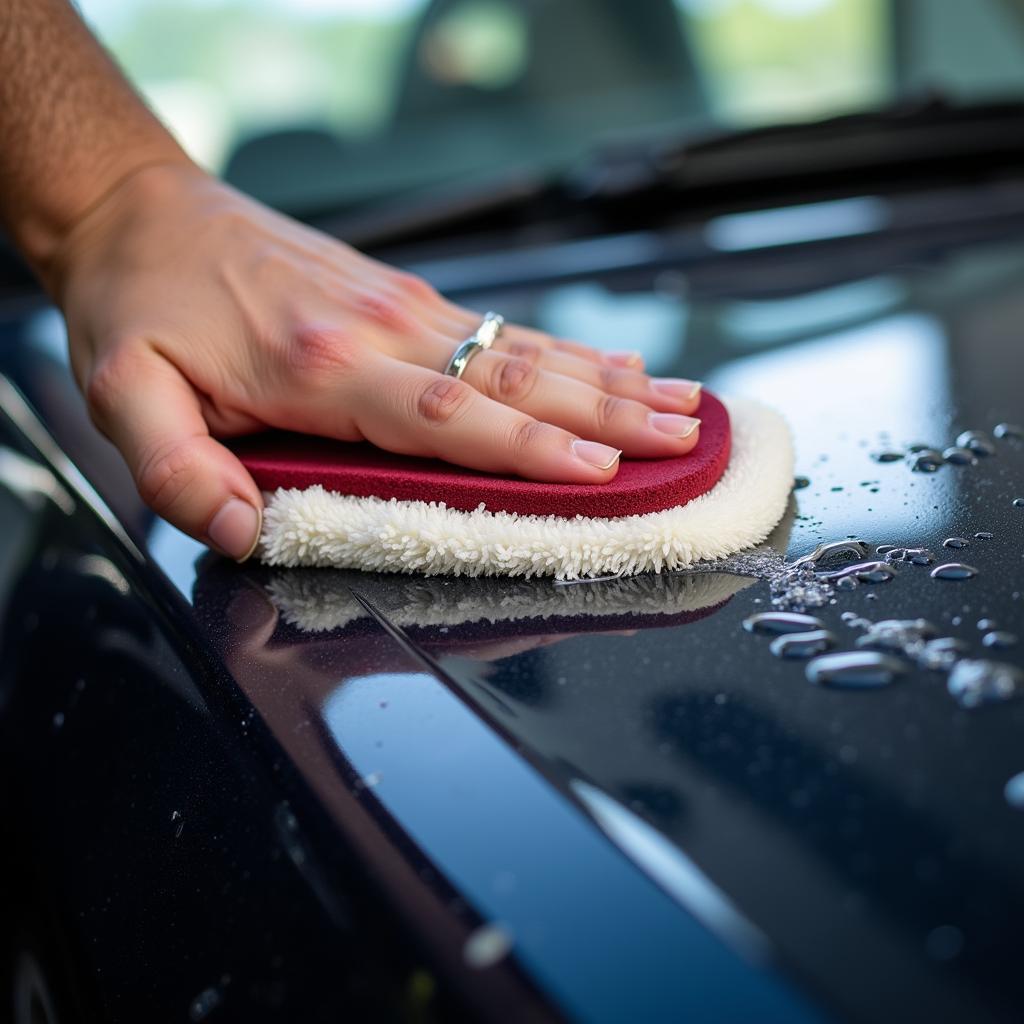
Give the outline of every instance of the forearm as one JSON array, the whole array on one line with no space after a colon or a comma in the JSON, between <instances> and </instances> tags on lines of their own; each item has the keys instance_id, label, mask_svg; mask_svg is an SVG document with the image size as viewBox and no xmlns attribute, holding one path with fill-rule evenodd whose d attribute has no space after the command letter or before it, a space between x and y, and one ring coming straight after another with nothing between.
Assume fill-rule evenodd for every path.
<instances>
[{"instance_id":1,"label":"forearm","mask_svg":"<svg viewBox=\"0 0 1024 1024\"><path fill-rule=\"evenodd\" d=\"M141 167L160 162L188 160L179 146L147 108L66 0L0 0L0 218L17 246L48 287L54 288L54 261L63 240L84 215L121 182Z\"/></svg>"}]
</instances>

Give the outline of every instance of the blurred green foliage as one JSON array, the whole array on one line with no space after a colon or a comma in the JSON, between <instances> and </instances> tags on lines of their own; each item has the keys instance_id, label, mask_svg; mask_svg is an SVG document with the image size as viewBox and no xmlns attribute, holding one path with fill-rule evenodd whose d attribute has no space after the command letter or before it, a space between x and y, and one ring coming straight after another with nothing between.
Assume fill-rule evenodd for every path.
<instances>
[{"instance_id":1,"label":"blurred green foliage","mask_svg":"<svg viewBox=\"0 0 1024 1024\"><path fill-rule=\"evenodd\" d=\"M723 119L741 122L767 122L848 111L883 101L891 88L888 78L889 51L888 26L890 4L885 0L838 0L794 5L794 14L779 14L781 6L747 0L735 0L706 15L692 14L685 21L717 111Z\"/></svg>"},{"instance_id":2,"label":"blurred green foliage","mask_svg":"<svg viewBox=\"0 0 1024 1024\"><path fill-rule=\"evenodd\" d=\"M346 13L344 2L299 5L302 12L264 0L120 0L117 18L101 18L97 27L127 72L189 149L203 162L219 168L234 140L259 131L290 125L323 125L346 137L369 134L387 123L405 63L418 57L412 51L414 29L428 2L406 6L405 12L367 16L365 5ZM688 33L716 120L736 124L800 118L848 110L877 102L887 94L886 0L677 0L681 32ZM480 7L479 17L501 17L501 4L465 0ZM83 0L87 18L91 0Z\"/></svg>"}]
</instances>

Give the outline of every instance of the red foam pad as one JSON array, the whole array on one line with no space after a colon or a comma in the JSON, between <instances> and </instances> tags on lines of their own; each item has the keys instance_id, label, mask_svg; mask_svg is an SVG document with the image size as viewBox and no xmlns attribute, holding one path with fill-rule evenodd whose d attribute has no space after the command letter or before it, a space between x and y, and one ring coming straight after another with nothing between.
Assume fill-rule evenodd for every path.
<instances>
[{"instance_id":1,"label":"red foam pad","mask_svg":"<svg viewBox=\"0 0 1024 1024\"><path fill-rule=\"evenodd\" d=\"M267 433L241 439L231 445L263 491L272 491L279 487L304 489L318 484L331 491L356 496L444 502L449 507L470 511L483 504L491 511L507 511L525 514L608 518L653 512L683 504L713 488L728 465L731 438L728 412L718 399L704 391L697 415L702 419L699 444L689 455L668 459L623 460L615 478L607 484L559 484L534 482L515 477L498 477L435 460L391 454L366 443L339 442L297 434Z\"/></svg>"}]
</instances>

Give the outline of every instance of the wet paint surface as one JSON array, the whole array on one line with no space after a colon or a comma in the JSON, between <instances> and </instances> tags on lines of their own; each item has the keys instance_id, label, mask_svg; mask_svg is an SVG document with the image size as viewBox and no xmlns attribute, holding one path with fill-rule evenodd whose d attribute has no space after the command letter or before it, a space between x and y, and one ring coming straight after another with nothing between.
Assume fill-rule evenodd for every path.
<instances>
[{"instance_id":1,"label":"wet paint surface","mask_svg":"<svg viewBox=\"0 0 1024 1024\"><path fill-rule=\"evenodd\" d=\"M593 1008L574 974L597 961L610 979L679 997L690 1019L712 1018L716 992L771 993L782 1019L808 1011L778 992L803 992L835 1019L1012 1020L1024 999L1017 936L1024 909L1022 700L1014 699L1023 648L984 642L989 634L1024 632L1024 517L1013 503L1024 487L1024 444L1009 426L1021 422L1019 324L1024 321L1024 249L1004 243L918 256L873 254L870 277L849 274L840 310L812 261L772 256L773 284L757 268L723 277L696 274L684 291L658 273L459 298L559 333L587 334L614 348L631 347L653 317L669 324L645 354L652 373L703 377L716 390L761 398L784 410L795 432L799 487L770 545L786 606L764 579L728 575L614 580L562 589L543 581L420 580L191 563L198 550L159 526L147 535L152 553L190 603L198 630L225 665L266 730L346 836L375 829L435 902L438 916L457 922L456 959L512 965L580 1014ZM743 628L756 614L793 610L796 586L815 601L802 631L825 629L835 640L834 654L893 660L902 667L893 686L815 685L805 677L812 660L771 655L772 636ZM498 857L476 809L489 801L523 827L525 843ZM661 947L673 943L718 965L684 994ZM544 858L544 836L529 824L539 807L586 865ZM661 946L642 969L627 957L586 958L631 943L654 921ZM793 568L819 545L861 540L848 561ZM587 940L544 944L576 907L590 912ZM932 578L939 565L962 560L977 571L973 578ZM935 627L915 639L878 625L922 621ZM750 967L748 934L757 934L769 958ZM621 936L619 898L628 902L636 930ZM165 827L189 837L193 818L171 821Z\"/></svg>"},{"instance_id":2,"label":"wet paint surface","mask_svg":"<svg viewBox=\"0 0 1024 1024\"><path fill-rule=\"evenodd\" d=\"M936 310L925 306L805 345L726 361L710 383L773 400L791 417L798 445L798 473L810 482L796 490L788 516L771 540L774 573L824 545L839 560L799 566L811 581L805 592L824 595L809 619L757 619L780 609L765 581L735 578L736 591L727 595L723 576L687 593L673 579L612 580L561 589L544 582L386 580L349 574L333 580L283 573L263 588L279 601L288 643L342 666L358 647L352 622L312 635L302 629L350 590L357 592L559 789L584 778L673 843L766 938L786 975L810 980L838 1016L869 1020L879 1012L919 1014L922 999L939 1020L965 1014L998 1019L1021 995L1013 936L1024 909L1024 823L1002 794L1007 781L1022 769L1019 740L1024 704L1008 698L1006 670L977 669L978 662L1020 665L1020 648L988 649L974 623L987 614L1008 630L1022 628L1022 519L1010 503L1024 479L1024 446L991 428L1019 412L1017 388L1003 390L974 355L964 363L958 347L972 345L970 325L1006 321L1003 346L1015 345L1016 292L1007 292L1002 302L964 299L955 333ZM882 666L881 675L825 673L811 686L800 659L771 657L771 629L809 630L821 624L837 639L837 651ZM995 454L943 462L933 473L914 472L906 459L873 464L871 449L923 440L939 451L986 423ZM897 372L880 382L867 420L860 393L823 384L871 363L874 350L917 367L929 386L909 391ZM975 577L932 578L949 538L966 541ZM912 658L873 623L931 622ZM693 315L728 323L729 303L721 300ZM894 979L882 989L861 984L865 975ZM552 603L572 591L574 604ZM845 948L858 965L835 955Z\"/></svg>"}]
</instances>

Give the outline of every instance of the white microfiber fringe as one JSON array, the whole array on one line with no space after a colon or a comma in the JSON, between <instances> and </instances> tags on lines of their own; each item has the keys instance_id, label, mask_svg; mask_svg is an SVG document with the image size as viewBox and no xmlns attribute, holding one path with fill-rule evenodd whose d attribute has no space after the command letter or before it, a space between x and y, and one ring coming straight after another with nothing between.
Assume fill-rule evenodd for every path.
<instances>
[{"instance_id":1,"label":"white microfiber fringe","mask_svg":"<svg viewBox=\"0 0 1024 1024\"><path fill-rule=\"evenodd\" d=\"M653 586L654 579L621 579L610 585L558 587L551 584L508 581L488 585L478 581L460 587L453 579L447 588L435 581L383 579L380 593L368 595L396 627L456 627L467 623L512 621L570 616L658 615L671 616L716 606L754 583L752 579L714 573L696 575L659 577L664 586ZM304 632L318 633L343 628L369 614L335 574L303 574L286 571L266 584L269 597L286 622Z\"/></svg>"},{"instance_id":2,"label":"white microfiber fringe","mask_svg":"<svg viewBox=\"0 0 1024 1024\"><path fill-rule=\"evenodd\" d=\"M728 468L712 490L682 506L646 514L614 518L537 516L488 511L483 505L470 512L448 508L445 504L341 495L317 486L306 489L278 489L268 500L258 558L273 566L326 566L388 572L482 576L551 576L561 579L686 568L699 561L719 559L761 542L783 516L792 485L794 458L789 430L780 414L753 400L726 400L732 427L732 450Z\"/></svg>"}]
</instances>

